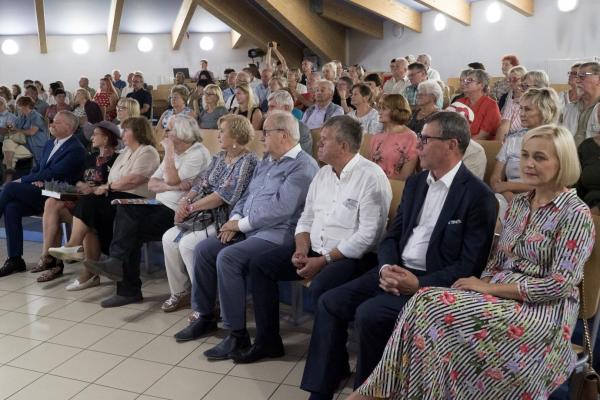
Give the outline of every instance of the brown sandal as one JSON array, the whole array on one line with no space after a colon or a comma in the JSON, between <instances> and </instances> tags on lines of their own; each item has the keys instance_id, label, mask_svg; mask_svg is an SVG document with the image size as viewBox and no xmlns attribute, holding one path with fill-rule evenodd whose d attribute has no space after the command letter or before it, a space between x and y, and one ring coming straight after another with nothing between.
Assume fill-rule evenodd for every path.
<instances>
[{"instance_id":1,"label":"brown sandal","mask_svg":"<svg viewBox=\"0 0 600 400\"><path fill-rule=\"evenodd\" d=\"M50 268L45 271L37 278L37 282L48 282L53 280L61 276L62 276L64 267L65 266L61 263L57 263L56 266Z\"/></svg>"},{"instance_id":2,"label":"brown sandal","mask_svg":"<svg viewBox=\"0 0 600 400\"><path fill-rule=\"evenodd\" d=\"M37 266L30 270L31 273L36 273L51 269L57 266L57 259L49 255L45 255L47 256L41 256L38 262Z\"/></svg>"}]
</instances>

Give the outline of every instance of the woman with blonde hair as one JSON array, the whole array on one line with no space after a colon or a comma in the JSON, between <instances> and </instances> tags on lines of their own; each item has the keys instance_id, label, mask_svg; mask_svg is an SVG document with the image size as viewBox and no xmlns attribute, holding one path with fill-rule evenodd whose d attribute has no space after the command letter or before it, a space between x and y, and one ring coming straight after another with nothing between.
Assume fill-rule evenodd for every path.
<instances>
[{"instance_id":1,"label":"woman with blonde hair","mask_svg":"<svg viewBox=\"0 0 600 400\"><path fill-rule=\"evenodd\" d=\"M523 139L520 167L524 182L533 190L515 196L506 215L506 220L497 246L480 278L474 276L457 280L451 288L424 287L411 298L402 310L380 362L365 382L349 399L466 399L479 398L516 399L545 399L567 379L572 371L576 356L571 344L571 337L578 317L580 298L578 287L583 278L584 266L593 249L595 232L590 210L571 187L579 178L580 169L573 135L564 127L552 124L539 127L528 132Z\"/></svg>"},{"instance_id":2,"label":"woman with blonde hair","mask_svg":"<svg viewBox=\"0 0 600 400\"><path fill-rule=\"evenodd\" d=\"M221 117L229 113L229 112L225 106L225 104L221 88L217 85L213 84L209 84L204 89L203 100L204 106L198 117L200 129L218 129L218 122Z\"/></svg>"},{"instance_id":3,"label":"woman with blonde hair","mask_svg":"<svg viewBox=\"0 0 600 400\"><path fill-rule=\"evenodd\" d=\"M236 87L235 95L239 106L232 109L232 114L241 115L249 119L255 130L259 130L262 129L263 120L263 116L258 104L254 104L253 92L248 84L241 84Z\"/></svg>"},{"instance_id":4,"label":"woman with blonde hair","mask_svg":"<svg viewBox=\"0 0 600 400\"><path fill-rule=\"evenodd\" d=\"M93 101L97 103L100 107L105 120L112 122L117 117L116 107L119 95L110 78L104 77L100 79L100 86L98 91L95 95Z\"/></svg>"}]
</instances>

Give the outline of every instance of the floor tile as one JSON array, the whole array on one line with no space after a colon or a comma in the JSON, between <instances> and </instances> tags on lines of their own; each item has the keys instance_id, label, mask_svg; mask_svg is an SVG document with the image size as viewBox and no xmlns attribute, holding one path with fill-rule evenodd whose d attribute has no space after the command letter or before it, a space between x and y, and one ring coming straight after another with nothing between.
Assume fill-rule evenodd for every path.
<instances>
[{"instance_id":1,"label":"floor tile","mask_svg":"<svg viewBox=\"0 0 600 400\"><path fill-rule=\"evenodd\" d=\"M152 361L175 365L181 361L198 347L200 343L193 341L185 342L181 343L177 343L174 338L169 338L165 336L157 336L156 338L132 355L132 357Z\"/></svg>"},{"instance_id":2,"label":"floor tile","mask_svg":"<svg viewBox=\"0 0 600 400\"><path fill-rule=\"evenodd\" d=\"M101 306L97 304L93 303L88 303L77 301L75 301L50 314L51 317L73 321L80 322L103 310Z\"/></svg>"},{"instance_id":3,"label":"floor tile","mask_svg":"<svg viewBox=\"0 0 600 400\"><path fill-rule=\"evenodd\" d=\"M148 389L145 393L151 395L157 396L168 399L179 400L183 400L202 399L204 395L210 391L223 377L223 375L177 367L170 371L157 382ZM238 397L242 397L240 392Z\"/></svg>"},{"instance_id":4,"label":"floor tile","mask_svg":"<svg viewBox=\"0 0 600 400\"><path fill-rule=\"evenodd\" d=\"M80 349L60 345L49 343L43 343L11 361L8 365L44 373L48 372L81 351Z\"/></svg>"},{"instance_id":5,"label":"floor tile","mask_svg":"<svg viewBox=\"0 0 600 400\"><path fill-rule=\"evenodd\" d=\"M139 317L144 312L120 307L120 308L103 309L85 320L86 323L100 325L109 327L118 328Z\"/></svg>"},{"instance_id":6,"label":"floor tile","mask_svg":"<svg viewBox=\"0 0 600 400\"><path fill-rule=\"evenodd\" d=\"M203 352L213 347L213 344L202 343L190 354L185 359L179 363L179 366L223 374L227 374L235 366L231 360L213 361L209 361L203 354Z\"/></svg>"},{"instance_id":7,"label":"floor tile","mask_svg":"<svg viewBox=\"0 0 600 400\"><path fill-rule=\"evenodd\" d=\"M0 316L0 333L10 333L18 329L27 325L40 318L39 316L29 314L25 314L13 312L6 312Z\"/></svg>"},{"instance_id":8,"label":"floor tile","mask_svg":"<svg viewBox=\"0 0 600 400\"><path fill-rule=\"evenodd\" d=\"M203 400L228 400L240 398L242 393L244 400L263 400L268 399L277 387L277 384L266 382L246 379L229 376L226 376L205 396Z\"/></svg>"},{"instance_id":9,"label":"floor tile","mask_svg":"<svg viewBox=\"0 0 600 400\"><path fill-rule=\"evenodd\" d=\"M154 312L146 312L123 326L122 329L132 330L142 332L160 334L172 326L182 318L179 316L166 314L162 312L158 313Z\"/></svg>"},{"instance_id":10,"label":"floor tile","mask_svg":"<svg viewBox=\"0 0 600 400\"><path fill-rule=\"evenodd\" d=\"M133 400L138 398L138 394L98 385L92 384L76 395L72 400Z\"/></svg>"},{"instance_id":11,"label":"floor tile","mask_svg":"<svg viewBox=\"0 0 600 400\"><path fill-rule=\"evenodd\" d=\"M262 380L277 383L281 383L295 366L298 360L298 357L292 356L286 356L276 359L266 359L255 363L247 364L237 364L229 373L229 375L245 378Z\"/></svg>"},{"instance_id":12,"label":"floor tile","mask_svg":"<svg viewBox=\"0 0 600 400\"><path fill-rule=\"evenodd\" d=\"M71 300L59 299L47 297L42 297L30 302L14 311L18 312L37 315L46 316L64 307L71 302Z\"/></svg>"},{"instance_id":13,"label":"floor tile","mask_svg":"<svg viewBox=\"0 0 600 400\"><path fill-rule=\"evenodd\" d=\"M89 382L93 382L113 368L124 359L124 357L92 351L84 350L52 370L51 374Z\"/></svg>"},{"instance_id":14,"label":"floor tile","mask_svg":"<svg viewBox=\"0 0 600 400\"><path fill-rule=\"evenodd\" d=\"M168 298L170 291L167 279L160 279L158 280L152 280L145 283L142 287L142 291L145 293L149 292L149 293L165 295L164 299Z\"/></svg>"},{"instance_id":15,"label":"floor tile","mask_svg":"<svg viewBox=\"0 0 600 400\"><path fill-rule=\"evenodd\" d=\"M277 388L277 389L273 395L268 399L273 400L306 400L309 394L308 392L304 391L298 387L294 386L282 385Z\"/></svg>"},{"instance_id":16,"label":"floor tile","mask_svg":"<svg viewBox=\"0 0 600 400\"><path fill-rule=\"evenodd\" d=\"M23 293L13 292L0 297L0 309L9 311L13 311L19 308L24 305L42 297L39 296Z\"/></svg>"},{"instance_id":17,"label":"floor tile","mask_svg":"<svg viewBox=\"0 0 600 400\"><path fill-rule=\"evenodd\" d=\"M307 360L303 359L297 363L289 374L288 374L283 383L287 385L296 386L300 386L305 366Z\"/></svg>"},{"instance_id":18,"label":"floor tile","mask_svg":"<svg viewBox=\"0 0 600 400\"><path fill-rule=\"evenodd\" d=\"M114 328L103 327L103 326L80 323L75 325L56 336L48 340L50 342L70 346L82 348L86 348L90 346L114 331Z\"/></svg>"},{"instance_id":19,"label":"floor tile","mask_svg":"<svg viewBox=\"0 0 600 400\"><path fill-rule=\"evenodd\" d=\"M44 317L35 321L30 324L19 329L12 333L13 335L17 336L26 337L39 340L47 340L59 334L74 325L75 323L71 321L67 321L48 317Z\"/></svg>"},{"instance_id":20,"label":"floor tile","mask_svg":"<svg viewBox=\"0 0 600 400\"><path fill-rule=\"evenodd\" d=\"M131 359L127 359L99 379L96 383L102 385L124 390L127 390L139 393L143 392L151 386L171 368L170 366L142 360Z\"/></svg>"},{"instance_id":21,"label":"floor tile","mask_svg":"<svg viewBox=\"0 0 600 400\"><path fill-rule=\"evenodd\" d=\"M42 374L35 372L12 367L4 365L0 367L0 398L3 399L7 398L40 377Z\"/></svg>"},{"instance_id":22,"label":"floor tile","mask_svg":"<svg viewBox=\"0 0 600 400\"><path fill-rule=\"evenodd\" d=\"M283 342L285 348L286 354L295 355L301 356L307 353L310 342L310 333L306 333L302 332L285 330L281 332Z\"/></svg>"},{"instance_id":23,"label":"floor tile","mask_svg":"<svg viewBox=\"0 0 600 400\"><path fill-rule=\"evenodd\" d=\"M104 280L102 277L100 286L78 291L82 295L79 298L80 301L95 303L99 303L110 296L114 294L115 290L114 284L113 282Z\"/></svg>"},{"instance_id":24,"label":"floor tile","mask_svg":"<svg viewBox=\"0 0 600 400\"><path fill-rule=\"evenodd\" d=\"M0 290L5 290L14 291L29 285L35 282L35 278L32 274L26 273L21 273L17 274L14 274L10 276L0 279Z\"/></svg>"},{"instance_id":25,"label":"floor tile","mask_svg":"<svg viewBox=\"0 0 600 400\"><path fill-rule=\"evenodd\" d=\"M88 349L98 351L125 356L129 356L155 338L155 335L145 333L121 330L116 330L106 336L90 347Z\"/></svg>"},{"instance_id":26,"label":"floor tile","mask_svg":"<svg viewBox=\"0 0 600 400\"><path fill-rule=\"evenodd\" d=\"M188 326L189 324L187 320L187 314L184 316L179 315L177 316L181 319L178 321L168 329L165 331L160 334L164 336L172 337L178 332ZM200 343L204 341L204 339L200 339ZM170 315L177 315L174 313L170 313Z\"/></svg>"},{"instance_id":27,"label":"floor tile","mask_svg":"<svg viewBox=\"0 0 600 400\"><path fill-rule=\"evenodd\" d=\"M87 384L83 382L77 381L55 376L45 375L40 378L11 397L10 400L31 400L35 399L54 400L67 400L82 390Z\"/></svg>"},{"instance_id":28,"label":"floor tile","mask_svg":"<svg viewBox=\"0 0 600 400\"><path fill-rule=\"evenodd\" d=\"M24 338L12 336L5 336L0 339L0 363L4 364L16 358L42 343L42 342L35 340Z\"/></svg>"}]
</instances>

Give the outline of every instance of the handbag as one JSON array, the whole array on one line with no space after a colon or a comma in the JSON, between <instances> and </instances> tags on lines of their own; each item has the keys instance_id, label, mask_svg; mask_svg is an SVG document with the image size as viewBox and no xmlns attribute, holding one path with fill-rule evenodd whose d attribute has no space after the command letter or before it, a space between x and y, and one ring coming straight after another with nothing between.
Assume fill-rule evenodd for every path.
<instances>
[{"instance_id":1,"label":"handbag","mask_svg":"<svg viewBox=\"0 0 600 400\"><path fill-rule=\"evenodd\" d=\"M583 318L584 338L584 352L587 356L587 360L582 370L573 372L570 379L569 386L569 400L597 400L600 392L600 377L596 371L592 367L593 361L591 347L591 337L587 320ZM582 314L585 315L584 279L583 278L580 287L580 291Z\"/></svg>"},{"instance_id":2,"label":"handbag","mask_svg":"<svg viewBox=\"0 0 600 400\"><path fill-rule=\"evenodd\" d=\"M191 214L183 221L179 223L175 223L175 226L179 228L183 232L192 232L205 230L215 222L217 230L228 220L228 205L225 204L213 209L197 211ZM203 188L201 192L198 193L192 202L194 202L212 193Z\"/></svg>"}]
</instances>

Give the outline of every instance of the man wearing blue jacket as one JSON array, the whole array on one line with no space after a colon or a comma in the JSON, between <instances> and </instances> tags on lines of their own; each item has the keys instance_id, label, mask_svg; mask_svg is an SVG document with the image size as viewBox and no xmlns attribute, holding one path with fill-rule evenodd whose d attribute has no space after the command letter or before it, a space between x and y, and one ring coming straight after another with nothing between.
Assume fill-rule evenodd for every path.
<instances>
[{"instance_id":1,"label":"man wearing blue jacket","mask_svg":"<svg viewBox=\"0 0 600 400\"><path fill-rule=\"evenodd\" d=\"M22 272L26 270L26 266L22 257L23 251L23 238L22 217L43 213L44 200L41 194L43 183L52 180L74 184L82 178L85 159L85 149L79 141L73 134L78 126L79 120L74 114L68 111L61 111L56 116L50 130L55 139L48 140L44 147L40 161L29 174L18 180L6 184L0 195L0 217L4 215L7 242L8 258L0 269L0 277L12 274L14 272Z\"/></svg>"}]
</instances>

